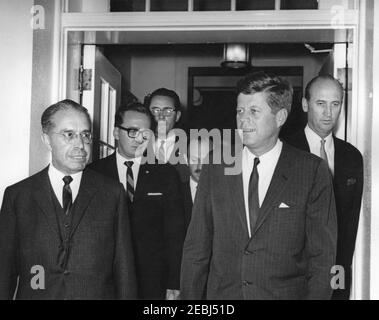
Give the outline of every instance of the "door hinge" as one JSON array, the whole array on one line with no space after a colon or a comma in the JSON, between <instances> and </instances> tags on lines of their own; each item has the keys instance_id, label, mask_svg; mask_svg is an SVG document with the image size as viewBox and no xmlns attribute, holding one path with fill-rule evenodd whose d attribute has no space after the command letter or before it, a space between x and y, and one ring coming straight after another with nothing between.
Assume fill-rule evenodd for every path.
<instances>
[{"instance_id":1,"label":"door hinge","mask_svg":"<svg viewBox=\"0 0 379 320\"><path fill-rule=\"evenodd\" d=\"M93 89L92 88L92 69L84 69L83 66L80 66L79 73L79 83L78 88L80 92Z\"/></svg>"}]
</instances>

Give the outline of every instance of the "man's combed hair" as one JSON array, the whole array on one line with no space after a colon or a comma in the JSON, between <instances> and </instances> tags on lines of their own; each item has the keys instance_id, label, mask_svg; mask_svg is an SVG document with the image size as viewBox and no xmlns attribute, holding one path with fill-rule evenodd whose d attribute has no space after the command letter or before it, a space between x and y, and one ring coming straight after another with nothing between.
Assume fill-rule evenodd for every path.
<instances>
[{"instance_id":1,"label":"man's combed hair","mask_svg":"<svg viewBox=\"0 0 379 320\"><path fill-rule=\"evenodd\" d=\"M305 90L305 94L304 96L307 101L309 101L311 97L311 93L310 92L313 85L315 83L319 80L328 80L333 82L338 86L341 93L341 97L343 97L343 94L344 90L342 84L336 79L332 76L328 74L324 74L326 75L319 75L315 77L310 81L308 83L306 86Z\"/></svg>"},{"instance_id":2,"label":"man's combed hair","mask_svg":"<svg viewBox=\"0 0 379 320\"><path fill-rule=\"evenodd\" d=\"M289 114L291 110L293 91L292 87L289 82L280 77L260 71L261 72L255 72L248 75L244 78L239 81L237 85L237 92L238 94L242 93L247 95L256 93L263 92L267 94L267 102L273 113L277 113L280 109L285 108Z\"/></svg>"},{"instance_id":3,"label":"man's combed hair","mask_svg":"<svg viewBox=\"0 0 379 320\"><path fill-rule=\"evenodd\" d=\"M175 109L177 111L181 111L181 106L180 99L176 92L172 90L165 88L160 88L158 89L157 89L150 94L145 97L144 102L145 107L149 108L151 103L151 100L156 96L163 96L171 98L173 100Z\"/></svg>"},{"instance_id":4,"label":"man's combed hair","mask_svg":"<svg viewBox=\"0 0 379 320\"><path fill-rule=\"evenodd\" d=\"M87 117L89 124L91 124L91 121L90 116L87 109L74 101L69 99L65 99L65 100L60 101L48 107L43 113L41 117L41 121L42 131L47 134L50 130L50 129L54 127L53 117L57 112L62 111L68 111L73 110L82 113Z\"/></svg>"},{"instance_id":5,"label":"man's combed hair","mask_svg":"<svg viewBox=\"0 0 379 320\"><path fill-rule=\"evenodd\" d=\"M126 111L133 111L146 115L150 121L151 124L152 122L151 115L149 110L142 104L138 102L132 102L132 103L125 105L120 106L117 110L115 116L115 127L122 125L123 121L123 117Z\"/></svg>"}]
</instances>

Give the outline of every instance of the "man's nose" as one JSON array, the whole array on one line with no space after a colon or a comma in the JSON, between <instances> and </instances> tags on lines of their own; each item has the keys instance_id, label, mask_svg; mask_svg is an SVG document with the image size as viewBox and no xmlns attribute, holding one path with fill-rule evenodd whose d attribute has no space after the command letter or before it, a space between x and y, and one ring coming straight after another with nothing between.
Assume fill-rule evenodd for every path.
<instances>
[{"instance_id":1,"label":"man's nose","mask_svg":"<svg viewBox=\"0 0 379 320\"><path fill-rule=\"evenodd\" d=\"M165 117L162 111L158 114L158 120L165 120Z\"/></svg>"},{"instance_id":2,"label":"man's nose","mask_svg":"<svg viewBox=\"0 0 379 320\"><path fill-rule=\"evenodd\" d=\"M75 138L74 139L74 146L81 149L84 149L84 142L82 136L80 134L76 134Z\"/></svg>"},{"instance_id":3,"label":"man's nose","mask_svg":"<svg viewBox=\"0 0 379 320\"><path fill-rule=\"evenodd\" d=\"M135 138L135 141L139 143L142 143L144 141L143 137L142 132L139 132Z\"/></svg>"},{"instance_id":4,"label":"man's nose","mask_svg":"<svg viewBox=\"0 0 379 320\"><path fill-rule=\"evenodd\" d=\"M332 113L332 107L329 105L327 105L324 109L324 115L330 117L331 117Z\"/></svg>"}]
</instances>

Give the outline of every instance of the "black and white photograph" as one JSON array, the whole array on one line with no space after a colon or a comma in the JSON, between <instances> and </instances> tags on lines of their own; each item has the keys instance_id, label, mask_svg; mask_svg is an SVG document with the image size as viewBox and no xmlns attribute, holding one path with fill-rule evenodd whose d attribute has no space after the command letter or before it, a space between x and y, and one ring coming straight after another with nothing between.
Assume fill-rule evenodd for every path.
<instances>
[{"instance_id":1,"label":"black and white photograph","mask_svg":"<svg viewBox=\"0 0 379 320\"><path fill-rule=\"evenodd\" d=\"M0 162L0 300L133 300L136 317L240 317L239 303L248 300L379 300L379 67L379 1L365 0L0 0L0 131L2 139Z\"/></svg>"}]
</instances>

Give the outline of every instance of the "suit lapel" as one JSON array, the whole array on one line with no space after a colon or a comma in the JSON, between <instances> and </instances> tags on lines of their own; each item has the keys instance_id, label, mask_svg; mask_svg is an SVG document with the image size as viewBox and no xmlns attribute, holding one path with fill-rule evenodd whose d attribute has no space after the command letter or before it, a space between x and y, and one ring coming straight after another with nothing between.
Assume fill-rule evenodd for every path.
<instances>
[{"instance_id":1,"label":"suit lapel","mask_svg":"<svg viewBox=\"0 0 379 320\"><path fill-rule=\"evenodd\" d=\"M285 143L283 143L283 147L271 181L264 200L259 212L259 215L257 220L256 227L252 233L252 238L267 218L269 214L273 212L273 208L280 198L282 193L286 186L288 180L289 174L289 169L291 164L291 160L290 153Z\"/></svg>"},{"instance_id":2,"label":"suit lapel","mask_svg":"<svg viewBox=\"0 0 379 320\"><path fill-rule=\"evenodd\" d=\"M343 175L340 174L344 171L341 171L345 168L344 161L346 160L344 155L344 151L341 147L341 145L336 137L333 136L334 146L334 174L333 181L335 181Z\"/></svg>"},{"instance_id":3,"label":"suit lapel","mask_svg":"<svg viewBox=\"0 0 379 320\"><path fill-rule=\"evenodd\" d=\"M305 132L306 131L302 130L299 132L299 136L298 143L299 143L297 147L305 151L310 152L310 148L308 142L306 138Z\"/></svg>"},{"instance_id":4,"label":"suit lapel","mask_svg":"<svg viewBox=\"0 0 379 320\"><path fill-rule=\"evenodd\" d=\"M77 198L75 200L73 208L74 212L73 213L73 222L71 232L72 236L73 235L85 214L87 208L95 194L96 194L97 190L96 184L92 175L89 170L84 170L83 173Z\"/></svg>"},{"instance_id":5,"label":"suit lapel","mask_svg":"<svg viewBox=\"0 0 379 320\"><path fill-rule=\"evenodd\" d=\"M232 199L241 222L245 233L248 235L246 212L244 198L243 181L242 177L242 173L241 173L237 175L231 175L227 176L228 182L227 184L229 188L229 193L232 197Z\"/></svg>"},{"instance_id":6,"label":"suit lapel","mask_svg":"<svg viewBox=\"0 0 379 320\"><path fill-rule=\"evenodd\" d=\"M49 166L48 166L36 177L35 184L33 192L33 197L36 202L43 213L52 232L56 234L59 238L59 233L55 211L54 206L52 200L52 189L48 174L48 170Z\"/></svg>"},{"instance_id":7,"label":"suit lapel","mask_svg":"<svg viewBox=\"0 0 379 320\"><path fill-rule=\"evenodd\" d=\"M144 188L145 187L149 185L146 181L150 175L150 172L153 168L153 166L149 166L149 164L148 164L144 163L146 164L141 164L139 169L138 174L136 188L135 192L134 201L144 194L145 191Z\"/></svg>"}]
</instances>

